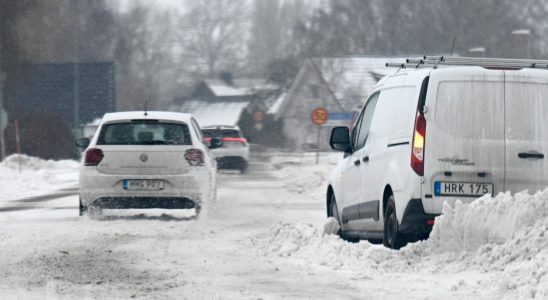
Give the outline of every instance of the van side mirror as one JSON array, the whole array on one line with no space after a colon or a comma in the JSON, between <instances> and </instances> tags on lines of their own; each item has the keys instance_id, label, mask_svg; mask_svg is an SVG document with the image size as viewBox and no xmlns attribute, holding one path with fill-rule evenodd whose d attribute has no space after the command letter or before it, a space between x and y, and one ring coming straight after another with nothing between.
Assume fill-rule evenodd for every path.
<instances>
[{"instance_id":1,"label":"van side mirror","mask_svg":"<svg viewBox=\"0 0 548 300\"><path fill-rule=\"evenodd\" d=\"M338 151L349 152L351 148L349 128L345 126L339 126L341 127L336 127L332 129L330 139L330 144L331 148Z\"/></svg>"},{"instance_id":2,"label":"van side mirror","mask_svg":"<svg viewBox=\"0 0 548 300\"><path fill-rule=\"evenodd\" d=\"M84 149L88 147L90 143L90 139L88 138L83 138L76 140L76 142L75 143L77 147L82 148Z\"/></svg>"},{"instance_id":3,"label":"van side mirror","mask_svg":"<svg viewBox=\"0 0 548 300\"><path fill-rule=\"evenodd\" d=\"M212 138L209 144L209 149L215 149L223 147L224 144L222 139L218 138Z\"/></svg>"}]
</instances>

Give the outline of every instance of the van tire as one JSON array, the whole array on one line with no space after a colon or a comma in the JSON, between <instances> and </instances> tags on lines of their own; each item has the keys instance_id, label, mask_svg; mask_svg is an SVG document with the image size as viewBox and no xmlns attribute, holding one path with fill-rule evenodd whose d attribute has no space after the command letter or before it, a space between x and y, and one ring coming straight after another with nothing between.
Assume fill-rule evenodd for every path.
<instances>
[{"instance_id":1,"label":"van tire","mask_svg":"<svg viewBox=\"0 0 548 300\"><path fill-rule=\"evenodd\" d=\"M330 211L328 216L336 219L339 225L339 229L336 234L340 237L345 241L352 243L356 243L360 240L355 238L350 238L345 235L343 229L342 231L342 226L340 217L338 212L338 208L334 194L331 195L330 206Z\"/></svg>"},{"instance_id":2,"label":"van tire","mask_svg":"<svg viewBox=\"0 0 548 300\"><path fill-rule=\"evenodd\" d=\"M336 219L339 226L339 230L335 233L342 238L341 233L342 233L342 229L339 215L338 210L338 208L334 194L332 194L330 200L330 210L328 216Z\"/></svg>"},{"instance_id":3,"label":"van tire","mask_svg":"<svg viewBox=\"0 0 548 300\"><path fill-rule=\"evenodd\" d=\"M399 233L399 226L396 214L396 210L394 198L392 194L387 201L387 205L384 217L384 224L383 243L385 247L398 250L399 249L407 244L407 242L403 234Z\"/></svg>"}]
</instances>

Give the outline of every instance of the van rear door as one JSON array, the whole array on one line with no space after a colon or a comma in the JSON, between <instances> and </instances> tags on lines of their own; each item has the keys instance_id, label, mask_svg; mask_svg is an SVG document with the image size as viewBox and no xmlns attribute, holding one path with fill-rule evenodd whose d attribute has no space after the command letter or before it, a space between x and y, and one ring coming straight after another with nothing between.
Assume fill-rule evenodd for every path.
<instances>
[{"instance_id":1,"label":"van rear door","mask_svg":"<svg viewBox=\"0 0 548 300\"><path fill-rule=\"evenodd\" d=\"M426 126L423 194L423 205L426 213L441 214L444 200L452 203L458 199L469 202L484 194L495 193L504 190L504 159L505 155L504 128L504 72L477 68L457 68L433 70L426 99Z\"/></svg>"},{"instance_id":2,"label":"van rear door","mask_svg":"<svg viewBox=\"0 0 548 300\"><path fill-rule=\"evenodd\" d=\"M540 70L522 70L520 71L506 71L505 97L506 115L506 189L515 193L527 189L531 194L548 187L548 122L548 85L548 72Z\"/></svg>"}]
</instances>

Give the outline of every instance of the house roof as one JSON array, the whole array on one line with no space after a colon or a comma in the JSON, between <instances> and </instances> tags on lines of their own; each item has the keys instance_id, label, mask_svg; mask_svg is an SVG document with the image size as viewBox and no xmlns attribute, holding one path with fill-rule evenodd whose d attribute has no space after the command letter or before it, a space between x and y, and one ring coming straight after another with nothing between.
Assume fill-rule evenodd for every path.
<instances>
[{"instance_id":1,"label":"house roof","mask_svg":"<svg viewBox=\"0 0 548 300\"><path fill-rule=\"evenodd\" d=\"M244 96L250 95L246 90L241 88L234 85L230 85L224 81L219 79L207 79L203 81L206 82L205 83L215 96L220 97Z\"/></svg>"},{"instance_id":2,"label":"house roof","mask_svg":"<svg viewBox=\"0 0 548 300\"><path fill-rule=\"evenodd\" d=\"M216 97L222 97L247 96L253 95L267 91L274 91L280 88L278 86L268 82L266 79L234 79L231 85L225 81L221 79L205 79L204 82Z\"/></svg>"},{"instance_id":3,"label":"house roof","mask_svg":"<svg viewBox=\"0 0 548 300\"><path fill-rule=\"evenodd\" d=\"M246 109L250 102L246 101L238 102L219 102L211 103L206 101L194 100L189 100L180 105L174 106L170 110L188 113L193 115L201 126L222 125L237 125L240 119L242 112Z\"/></svg>"},{"instance_id":4,"label":"house roof","mask_svg":"<svg viewBox=\"0 0 548 300\"><path fill-rule=\"evenodd\" d=\"M287 92L282 92L284 93L280 93L277 97L271 97L268 102L267 104L269 107L268 111L266 112L269 114L277 114L281 107L283 102L284 102L287 95Z\"/></svg>"},{"instance_id":5,"label":"house roof","mask_svg":"<svg viewBox=\"0 0 548 300\"><path fill-rule=\"evenodd\" d=\"M361 101L370 94L375 87L380 78L393 73L398 69L394 68L387 68L385 63L402 58L373 56L369 57L357 56L355 57L317 58L311 59L311 63L315 64L336 98L342 106L349 110L353 108L356 104L361 104Z\"/></svg>"}]
</instances>

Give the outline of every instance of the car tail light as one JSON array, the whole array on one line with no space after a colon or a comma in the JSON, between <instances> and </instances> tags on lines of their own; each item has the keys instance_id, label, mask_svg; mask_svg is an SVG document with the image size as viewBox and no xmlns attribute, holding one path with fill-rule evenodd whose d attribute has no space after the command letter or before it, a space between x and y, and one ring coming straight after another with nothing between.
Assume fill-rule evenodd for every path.
<instances>
[{"instance_id":1,"label":"car tail light","mask_svg":"<svg viewBox=\"0 0 548 300\"><path fill-rule=\"evenodd\" d=\"M97 166L102 160L104 156L103 150L95 148L91 148L86 151L84 165L87 166Z\"/></svg>"},{"instance_id":2,"label":"car tail light","mask_svg":"<svg viewBox=\"0 0 548 300\"><path fill-rule=\"evenodd\" d=\"M190 149L186 151L184 156L190 166L203 166L204 164L204 154L201 150L197 149Z\"/></svg>"},{"instance_id":3,"label":"car tail light","mask_svg":"<svg viewBox=\"0 0 548 300\"><path fill-rule=\"evenodd\" d=\"M415 122L415 128L413 138L411 158L411 166L414 171L420 176L424 176L424 163L425 145L426 121L423 113L418 112Z\"/></svg>"},{"instance_id":4,"label":"car tail light","mask_svg":"<svg viewBox=\"0 0 548 300\"><path fill-rule=\"evenodd\" d=\"M243 144L244 146L247 142L248 141L244 138L239 138L241 137L235 138L231 137L230 137L223 138L223 141L226 142L239 142Z\"/></svg>"}]
</instances>

